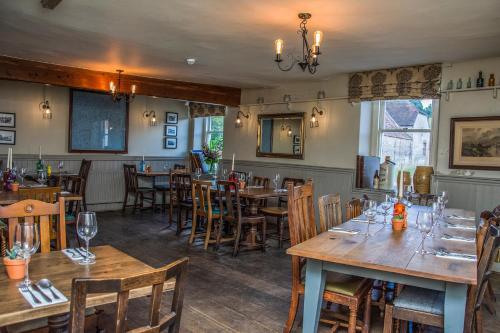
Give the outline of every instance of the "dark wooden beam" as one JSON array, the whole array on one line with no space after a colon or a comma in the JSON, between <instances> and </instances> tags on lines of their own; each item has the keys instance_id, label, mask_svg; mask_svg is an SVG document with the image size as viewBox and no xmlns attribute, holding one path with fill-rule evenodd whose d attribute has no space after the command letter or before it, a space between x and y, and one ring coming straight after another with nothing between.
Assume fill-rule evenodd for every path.
<instances>
[{"instance_id":1,"label":"dark wooden beam","mask_svg":"<svg viewBox=\"0 0 500 333\"><path fill-rule=\"evenodd\" d=\"M102 91L109 91L109 81L117 82L117 73L112 73L51 64L3 56L0 56L0 79L23 81L47 84L66 87ZM136 94L216 104L235 106L240 104L241 89L237 88L195 83L143 77L123 74L121 85L123 90L128 89L132 84L136 84Z\"/></svg>"},{"instance_id":2,"label":"dark wooden beam","mask_svg":"<svg viewBox=\"0 0 500 333\"><path fill-rule=\"evenodd\" d=\"M41 2L43 8L52 9L53 9L63 0L43 0L39 1Z\"/></svg>"}]
</instances>

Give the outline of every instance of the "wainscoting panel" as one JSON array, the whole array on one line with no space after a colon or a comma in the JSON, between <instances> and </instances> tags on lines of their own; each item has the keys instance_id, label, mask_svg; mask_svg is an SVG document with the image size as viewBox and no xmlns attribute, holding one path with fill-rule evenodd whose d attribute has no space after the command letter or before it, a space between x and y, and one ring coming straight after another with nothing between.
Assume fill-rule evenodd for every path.
<instances>
[{"instance_id":1,"label":"wainscoting panel","mask_svg":"<svg viewBox=\"0 0 500 333\"><path fill-rule=\"evenodd\" d=\"M58 156L52 155L43 157L44 161L52 166L53 173L57 171L57 165L61 160L64 164L63 170L73 173L78 173L82 159L92 160L92 166L90 171L86 194L87 198L88 209L96 211L113 210L121 209L123 201L125 188L124 183L123 164L139 164L141 157L137 156L110 156L88 155L62 155ZM187 160L183 158L149 157L145 160L151 164L153 170L167 170L177 164L187 165ZM14 164L18 169L23 167L28 169L28 173L34 173L36 168L36 164L38 157L34 155L14 155ZM166 182L166 179L157 179L158 183ZM6 165L6 158L4 155L3 160L3 165Z\"/></svg>"}]
</instances>

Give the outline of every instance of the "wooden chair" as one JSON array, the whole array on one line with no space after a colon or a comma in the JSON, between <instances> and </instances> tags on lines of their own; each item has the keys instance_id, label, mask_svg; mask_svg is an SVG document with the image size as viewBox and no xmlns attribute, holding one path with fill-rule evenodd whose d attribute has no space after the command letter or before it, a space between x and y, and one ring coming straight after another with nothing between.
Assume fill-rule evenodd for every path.
<instances>
[{"instance_id":1,"label":"wooden chair","mask_svg":"<svg viewBox=\"0 0 500 333\"><path fill-rule=\"evenodd\" d=\"M222 238L221 233L221 228L219 228L219 234L217 235L218 243L234 240L233 256L237 256L242 247L254 249L260 249L265 252L266 238L266 221L264 215L244 215L239 192L234 190L239 185L234 181L217 181L217 188L219 207L219 212L221 212L221 220L227 223L228 227L232 227L236 231L233 237ZM261 240L252 240L244 242L241 241L245 227L257 229L260 225L261 231ZM250 237L251 237L259 232L249 232Z\"/></svg>"},{"instance_id":2,"label":"wooden chair","mask_svg":"<svg viewBox=\"0 0 500 333\"><path fill-rule=\"evenodd\" d=\"M270 179L266 177L254 176L252 180L252 184L255 186L262 186L267 189L268 187L269 189Z\"/></svg>"},{"instance_id":3,"label":"wooden chair","mask_svg":"<svg viewBox=\"0 0 500 333\"><path fill-rule=\"evenodd\" d=\"M285 220L288 215L287 199L279 197L277 206L265 207L261 209L262 214L267 217L267 216L276 218L278 244L279 248L283 248L283 241L287 239L284 238L284 233L285 225L286 221ZM289 183L293 184L293 186L302 185L305 183L304 179L285 177L283 180L281 188L286 188Z\"/></svg>"},{"instance_id":4,"label":"wooden chair","mask_svg":"<svg viewBox=\"0 0 500 333\"><path fill-rule=\"evenodd\" d=\"M245 182L248 183L248 176L247 172L242 171L238 171L234 170L230 172L233 174L233 175L237 180L244 179Z\"/></svg>"},{"instance_id":5,"label":"wooden chair","mask_svg":"<svg viewBox=\"0 0 500 333\"><path fill-rule=\"evenodd\" d=\"M138 183L137 170L136 166L132 164L123 164L124 171L125 185L125 195L122 210L123 213L127 207L133 206L134 214L139 204L140 208L144 208L144 201L150 201L153 208L156 197L154 189L149 187L139 187ZM128 205L128 198L129 194L134 195L134 201L133 205ZM85 202L84 207L85 209Z\"/></svg>"},{"instance_id":6,"label":"wooden chair","mask_svg":"<svg viewBox=\"0 0 500 333\"><path fill-rule=\"evenodd\" d=\"M59 198L58 202L54 204L48 203L41 201L28 199L20 201L11 205L0 207L0 218L7 220L8 224L9 248L13 246L15 230L20 218L23 218L25 222L39 224L40 231L39 235L40 239L40 249L43 254L51 251L50 243L51 237L49 216L58 215L58 220L56 225L57 243L57 249L61 250L66 248L66 227L64 206L64 198Z\"/></svg>"},{"instance_id":7,"label":"wooden chair","mask_svg":"<svg viewBox=\"0 0 500 333\"><path fill-rule=\"evenodd\" d=\"M444 292L409 286L405 286L402 291L396 298L393 304L387 304L385 313L384 324L384 333L391 333L393 328L393 320L403 321L403 325L406 325L406 321L410 321L443 328L444 322ZM478 277L476 286L470 286L468 294L468 301L464 332L472 332L474 326L477 333L482 332L482 323L481 306L492 264L493 254L494 250L500 246L500 230L496 227L492 225L483 227L488 229L489 233L484 242L478 264Z\"/></svg>"},{"instance_id":8,"label":"wooden chair","mask_svg":"<svg viewBox=\"0 0 500 333\"><path fill-rule=\"evenodd\" d=\"M362 213L362 203L361 199L355 198L353 198L353 199L346 203L346 219L347 221L356 217L360 216Z\"/></svg>"},{"instance_id":9,"label":"wooden chair","mask_svg":"<svg viewBox=\"0 0 500 333\"><path fill-rule=\"evenodd\" d=\"M342 215L340 195L338 194L330 194L322 196L318 199L318 203L320 222L320 232L324 232L333 227L342 224Z\"/></svg>"},{"instance_id":10,"label":"wooden chair","mask_svg":"<svg viewBox=\"0 0 500 333\"><path fill-rule=\"evenodd\" d=\"M82 187L83 185L83 187L80 192L83 193L82 203L85 211L87 211L86 192L86 188L88 183L88 179L92 161L90 160L83 159L81 163L79 171L78 176L73 176L65 177L66 179L65 191L71 191L72 185L73 187L72 183L76 181L79 181L79 179L83 179Z\"/></svg>"},{"instance_id":11,"label":"wooden chair","mask_svg":"<svg viewBox=\"0 0 500 333\"><path fill-rule=\"evenodd\" d=\"M70 305L70 314L69 333L85 333L85 312L87 295L94 293L117 293L117 299L114 326L114 332L118 333L129 332L154 333L163 331L168 328L168 333L175 333L179 332L187 274L187 270L188 258L183 258L152 272L125 278L107 279L97 279L75 278L72 282L72 289ZM128 309L129 294L133 289L152 286L152 292L147 325L133 330L126 331L126 320ZM160 308L162 301L164 282L175 277L175 285L170 312L162 316L160 314Z\"/></svg>"},{"instance_id":12,"label":"wooden chair","mask_svg":"<svg viewBox=\"0 0 500 333\"><path fill-rule=\"evenodd\" d=\"M212 198L211 190L212 182L204 180L192 180L192 220L191 235L189 239L189 244L192 244L196 238L204 238L204 249L206 250L209 244L216 243L217 241L217 236L220 232L222 222L219 208L214 208L212 202L211 196ZM205 227L203 231L200 232L202 220L204 223ZM212 238L212 227L214 230L215 238Z\"/></svg>"},{"instance_id":13,"label":"wooden chair","mask_svg":"<svg viewBox=\"0 0 500 333\"><path fill-rule=\"evenodd\" d=\"M171 178L173 182L174 186L173 192L175 192L173 195L171 194L170 210L172 211L173 207L177 207L177 229L176 234L180 235L182 231L188 228L189 218L189 213L193 210L192 187L192 179L191 174L185 173L183 169L182 171L171 173ZM185 214L185 219L182 219L182 215L183 211Z\"/></svg>"},{"instance_id":14,"label":"wooden chair","mask_svg":"<svg viewBox=\"0 0 500 333\"><path fill-rule=\"evenodd\" d=\"M170 169L169 177L169 181L168 184L156 184L152 187L156 190L155 191L160 193L161 194L162 202L161 201L162 210L165 211L167 206L167 195L171 195L171 188L174 184L170 182L171 178L170 175L172 171L172 169ZM180 164L174 164L174 170L177 171L181 170L185 170L185 166ZM169 225L171 225L172 224L171 219L169 221ZM170 217L170 213L169 212L169 217Z\"/></svg>"},{"instance_id":15,"label":"wooden chair","mask_svg":"<svg viewBox=\"0 0 500 333\"><path fill-rule=\"evenodd\" d=\"M63 192L58 193L58 196L64 198L67 205L66 216L66 220L67 224L74 224L76 220L78 213L82 211L82 206L85 188L85 180L80 177L74 177L69 191Z\"/></svg>"},{"instance_id":16,"label":"wooden chair","mask_svg":"<svg viewBox=\"0 0 500 333\"><path fill-rule=\"evenodd\" d=\"M370 305L371 299L370 295L371 281L363 278L336 273L327 275L327 280L323 297L325 301L349 307L349 316L347 317L331 311L324 311L320 320L333 325L333 332L340 326L347 327L349 333L353 333L357 330L368 333L370 325ZM307 184L300 186L295 186L291 183L288 184L288 205L290 214L288 218L290 230L291 245L294 246L316 236L316 230L312 181L308 180ZM289 333L293 326L299 304L299 297L304 294L305 282L302 273L306 259L296 256L292 256L292 295L288 319L282 332ZM361 305L365 303L364 321L357 320L357 315Z\"/></svg>"}]
</instances>

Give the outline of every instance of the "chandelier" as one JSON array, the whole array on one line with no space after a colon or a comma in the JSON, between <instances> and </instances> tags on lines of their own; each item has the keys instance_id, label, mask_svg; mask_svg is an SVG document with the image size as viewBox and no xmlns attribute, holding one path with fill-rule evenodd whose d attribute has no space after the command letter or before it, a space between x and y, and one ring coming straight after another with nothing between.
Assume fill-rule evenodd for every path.
<instances>
[{"instance_id":1,"label":"chandelier","mask_svg":"<svg viewBox=\"0 0 500 333\"><path fill-rule=\"evenodd\" d=\"M131 85L131 90L130 94L125 93L120 91L121 85L121 73L123 73L123 70L119 69L115 71L118 73L118 79L117 84L116 86L112 80L109 84L110 88L110 93L114 102L119 102L123 97L127 102L131 102L134 99L136 90L136 86L135 84Z\"/></svg>"},{"instance_id":2,"label":"chandelier","mask_svg":"<svg viewBox=\"0 0 500 333\"><path fill-rule=\"evenodd\" d=\"M291 64L287 67L282 67L282 54L284 47L284 41L280 39L275 40L276 55L275 62L277 62L279 69L283 71L290 71L297 63L303 71L308 70L311 74L315 74L318 64L319 66L318 57L320 54L320 45L322 40L323 34L321 31L315 31L313 35L314 39L314 43L311 48L306 36L308 31L306 27L307 20L311 18L311 13L299 13L298 16L301 19L300 28L297 32L302 36L302 58L292 58Z\"/></svg>"}]
</instances>

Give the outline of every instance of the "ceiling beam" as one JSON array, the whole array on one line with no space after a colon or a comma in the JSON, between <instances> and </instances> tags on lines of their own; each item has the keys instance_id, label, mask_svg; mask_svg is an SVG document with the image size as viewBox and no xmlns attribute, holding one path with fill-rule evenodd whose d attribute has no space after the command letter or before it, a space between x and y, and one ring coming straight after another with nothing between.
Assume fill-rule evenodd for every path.
<instances>
[{"instance_id":1,"label":"ceiling beam","mask_svg":"<svg viewBox=\"0 0 500 333\"><path fill-rule=\"evenodd\" d=\"M43 0L39 1L41 2L43 8L52 9L53 9L63 0Z\"/></svg>"},{"instance_id":2,"label":"ceiling beam","mask_svg":"<svg viewBox=\"0 0 500 333\"><path fill-rule=\"evenodd\" d=\"M102 91L109 91L109 81L117 82L117 73L112 73L58 65L39 62L4 56L0 56L0 79L23 81L75 88ZM128 89L132 84L136 84L136 94L159 97L232 106L240 105L241 88L238 88L160 79L122 74L121 79L121 89Z\"/></svg>"}]
</instances>

